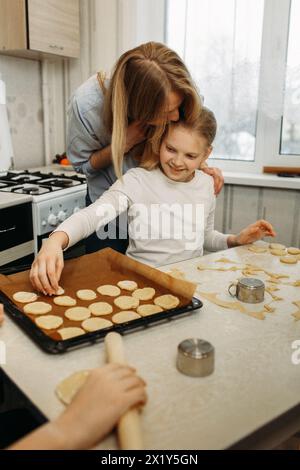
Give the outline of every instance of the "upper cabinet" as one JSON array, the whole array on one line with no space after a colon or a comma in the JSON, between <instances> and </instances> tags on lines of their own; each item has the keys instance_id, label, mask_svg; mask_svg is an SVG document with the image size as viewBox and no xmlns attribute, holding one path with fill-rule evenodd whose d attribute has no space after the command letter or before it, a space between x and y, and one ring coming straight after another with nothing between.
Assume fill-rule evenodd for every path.
<instances>
[{"instance_id":1,"label":"upper cabinet","mask_svg":"<svg viewBox=\"0 0 300 470\"><path fill-rule=\"evenodd\" d=\"M79 0L0 0L0 53L30 58L42 58L50 54L66 57L78 58L80 53L79 12Z\"/></svg>"}]
</instances>

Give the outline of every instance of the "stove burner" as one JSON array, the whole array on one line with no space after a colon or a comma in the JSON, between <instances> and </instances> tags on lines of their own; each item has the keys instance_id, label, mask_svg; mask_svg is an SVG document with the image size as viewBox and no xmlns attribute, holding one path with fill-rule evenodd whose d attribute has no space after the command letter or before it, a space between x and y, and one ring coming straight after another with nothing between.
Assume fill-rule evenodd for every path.
<instances>
[{"instance_id":1,"label":"stove burner","mask_svg":"<svg viewBox=\"0 0 300 470\"><path fill-rule=\"evenodd\" d=\"M35 186L28 186L30 187L26 187L22 188L23 192L23 193L28 194L33 194L31 195L39 194L39 187Z\"/></svg>"},{"instance_id":2,"label":"stove burner","mask_svg":"<svg viewBox=\"0 0 300 470\"><path fill-rule=\"evenodd\" d=\"M56 186L69 187L73 185L73 181L72 180L62 179L57 179L55 180L54 181L54 185Z\"/></svg>"}]
</instances>

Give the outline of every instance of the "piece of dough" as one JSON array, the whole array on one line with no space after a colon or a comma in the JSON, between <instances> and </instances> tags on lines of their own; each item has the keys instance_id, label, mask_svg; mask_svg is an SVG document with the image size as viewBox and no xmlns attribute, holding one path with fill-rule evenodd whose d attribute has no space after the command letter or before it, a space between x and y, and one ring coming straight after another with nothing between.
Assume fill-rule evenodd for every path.
<instances>
[{"instance_id":1,"label":"piece of dough","mask_svg":"<svg viewBox=\"0 0 300 470\"><path fill-rule=\"evenodd\" d=\"M250 251L256 253L264 253L268 251L267 247L263 247L254 245L249 247L248 246L248 251Z\"/></svg>"},{"instance_id":2,"label":"piece of dough","mask_svg":"<svg viewBox=\"0 0 300 470\"><path fill-rule=\"evenodd\" d=\"M223 258L217 259L216 262L226 263L233 264L240 264L239 262L235 261L232 260L224 257Z\"/></svg>"},{"instance_id":3,"label":"piece of dough","mask_svg":"<svg viewBox=\"0 0 300 470\"><path fill-rule=\"evenodd\" d=\"M281 250L286 250L286 246L282 244L278 243L272 243L268 245L270 246L269 247L272 251L273 249L278 250L276 249Z\"/></svg>"},{"instance_id":4,"label":"piece of dough","mask_svg":"<svg viewBox=\"0 0 300 470\"><path fill-rule=\"evenodd\" d=\"M275 256L282 256L286 255L286 250L282 249L270 249L270 253Z\"/></svg>"},{"instance_id":5,"label":"piece of dough","mask_svg":"<svg viewBox=\"0 0 300 470\"><path fill-rule=\"evenodd\" d=\"M59 297L54 297L53 301L56 305L63 306L75 306L77 302L75 301L77 300L69 296L57 296Z\"/></svg>"},{"instance_id":6,"label":"piece of dough","mask_svg":"<svg viewBox=\"0 0 300 470\"><path fill-rule=\"evenodd\" d=\"M155 293L155 289L150 287L146 287L142 289L138 289L133 292L132 296L140 300L145 301L150 300L154 297Z\"/></svg>"},{"instance_id":7,"label":"piece of dough","mask_svg":"<svg viewBox=\"0 0 300 470\"><path fill-rule=\"evenodd\" d=\"M121 324L127 322L140 318L141 318L140 315L133 311L131 311L127 310L129 311L124 311L116 313L112 318L112 321L117 324Z\"/></svg>"},{"instance_id":8,"label":"piece of dough","mask_svg":"<svg viewBox=\"0 0 300 470\"><path fill-rule=\"evenodd\" d=\"M295 247L289 247L287 250L288 253L292 255L296 255L300 254L300 249Z\"/></svg>"},{"instance_id":9,"label":"piece of dough","mask_svg":"<svg viewBox=\"0 0 300 470\"><path fill-rule=\"evenodd\" d=\"M144 317L145 316L147 316L163 312L163 309L160 307L156 305L150 304L143 304L145 305L140 305L137 309L137 313Z\"/></svg>"},{"instance_id":10,"label":"piece of dough","mask_svg":"<svg viewBox=\"0 0 300 470\"><path fill-rule=\"evenodd\" d=\"M92 314L96 316L105 315L112 313L113 309L111 305L109 303L105 302L97 302L90 304L88 307Z\"/></svg>"},{"instance_id":11,"label":"piece of dough","mask_svg":"<svg viewBox=\"0 0 300 470\"><path fill-rule=\"evenodd\" d=\"M79 299L88 301L90 300L94 300L97 296L97 295L93 290L87 289L81 289L76 292L76 295Z\"/></svg>"},{"instance_id":12,"label":"piece of dough","mask_svg":"<svg viewBox=\"0 0 300 470\"><path fill-rule=\"evenodd\" d=\"M139 304L139 299L136 298L131 296L121 296L114 299L114 304L118 307L123 310L128 310L133 308L137 308Z\"/></svg>"},{"instance_id":13,"label":"piece of dough","mask_svg":"<svg viewBox=\"0 0 300 470\"><path fill-rule=\"evenodd\" d=\"M121 289L129 291L133 291L138 288L138 284L134 281L128 280L121 280L123 281L119 281L117 284Z\"/></svg>"},{"instance_id":14,"label":"piece of dough","mask_svg":"<svg viewBox=\"0 0 300 470\"><path fill-rule=\"evenodd\" d=\"M180 302L178 298L172 295L168 294L157 297L157 298L154 299L154 304L159 306L164 309L167 310L175 308L179 305Z\"/></svg>"},{"instance_id":15,"label":"piece of dough","mask_svg":"<svg viewBox=\"0 0 300 470\"><path fill-rule=\"evenodd\" d=\"M61 317L54 315L47 315L36 318L35 322L40 328L48 330L55 329L59 328L63 323L63 321Z\"/></svg>"},{"instance_id":16,"label":"piece of dough","mask_svg":"<svg viewBox=\"0 0 300 470\"><path fill-rule=\"evenodd\" d=\"M113 326L112 322L106 319L100 318L90 318L85 320L84 320L81 325L86 331L91 332L92 332L103 329Z\"/></svg>"},{"instance_id":17,"label":"piece of dough","mask_svg":"<svg viewBox=\"0 0 300 470\"><path fill-rule=\"evenodd\" d=\"M38 296L33 292L27 292L21 291L13 294L13 299L18 302L23 303L35 302L37 300Z\"/></svg>"},{"instance_id":18,"label":"piece of dough","mask_svg":"<svg viewBox=\"0 0 300 470\"><path fill-rule=\"evenodd\" d=\"M273 293L273 289L269 287L265 287L265 291L269 293L270 297L271 296L274 301L280 301L284 299L280 297Z\"/></svg>"},{"instance_id":19,"label":"piece of dough","mask_svg":"<svg viewBox=\"0 0 300 470\"><path fill-rule=\"evenodd\" d=\"M298 261L296 257L292 256L284 256L280 257L280 262L287 264L297 264Z\"/></svg>"},{"instance_id":20,"label":"piece of dough","mask_svg":"<svg viewBox=\"0 0 300 470\"><path fill-rule=\"evenodd\" d=\"M82 321L90 317L91 315L91 313L89 309L85 307L74 307L67 309L65 312L65 316L69 319L75 321Z\"/></svg>"},{"instance_id":21,"label":"piece of dough","mask_svg":"<svg viewBox=\"0 0 300 470\"><path fill-rule=\"evenodd\" d=\"M64 404L69 405L78 391L85 383L89 375L90 371L88 370L79 371L74 373L70 376L59 383L55 390L58 397Z\"/></svg>"},{"instance_id":22,"label":"piece of dough","mask_svg":"<svg viewBox=\"0 0 300 470\"><path fill-rule=\"evenodd\" d=\"M67 328L62 328L57 331L59 333L63 340L64 340L79 336L83 334L85 334L85 332L82 328L76 327L65 327Z\"/></svg>"},{"instance_id":23,"label":"piece of dough","mask_svg":"<svg viewBox=\"0 0 300 470\"><path fill-rule=\"evenodd\" d=\"M56 293L54 294L57 296L63 295L65 291L62 287L59 286L59 287Z\"/></svg>"},{"instance_id":24,"label":"piece of dough","mask_svg":"<svg viewBox=\"0 0 300 470\"><path fill-rule=\"evenodd\" d=\"M200 292L199 290L199 294L211 302L219 306L230 309L240 311L240 312L261 320L265 320L265 314L266 310L264 307L263 311L257 312L252 312L248 310L241 304L237 301L234 302L224 301L218 298L218 293L212 293Z\"/></svg>"},{"instance_id":25,"label":"piece of dough","mask_svg":"<svg viewBox=\"0 0 300 470\"><path fill-rule=\"evenodd\" d=\"M49 304L45 302L32 302L34 303L29 303L25 305L23 309L25 313L35 315L42 315L48 313L52 310L52 306Z\"/></svg>"},{"instance_id":26,"label":"piece of dough","mask_svg":"<svg viewBox=\"0 0 300 470\"><path fill-rule=\"evenodd\" d=\"M119 296L121 292L119 288L119 287L112 285L102 285L97 288L97 291L102 295L114 297Z\"/></svg>"}]
</instances>

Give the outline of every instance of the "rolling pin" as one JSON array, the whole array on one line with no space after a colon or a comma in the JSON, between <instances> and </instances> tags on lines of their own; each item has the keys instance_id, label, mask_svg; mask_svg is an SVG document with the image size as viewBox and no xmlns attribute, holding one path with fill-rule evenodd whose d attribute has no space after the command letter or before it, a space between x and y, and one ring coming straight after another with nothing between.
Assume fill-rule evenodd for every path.
<instances>
[{"instance_id":1,"label":"rolling pin","mask_svg":"<svg viewBox=\"0 0 300 470\"><path fill-rule=\"evenodd\" d=\"M137 408L128 410L120 419L118 425L118 437L121 449L124 450L143 450L144 448L143 444L140 420L139 412ZM117 333L114 332L106 334L105 341L108 363L127 364L125 358L123 343L121 335Z\"/></svg>"}]
</instances>

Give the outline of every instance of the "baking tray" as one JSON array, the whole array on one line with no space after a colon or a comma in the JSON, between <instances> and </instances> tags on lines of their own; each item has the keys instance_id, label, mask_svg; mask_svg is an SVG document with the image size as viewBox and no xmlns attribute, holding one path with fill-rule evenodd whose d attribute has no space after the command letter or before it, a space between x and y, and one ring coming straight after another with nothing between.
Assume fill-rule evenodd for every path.
<instances>
[{"instance_id":1,"label":"baking tray","mask_svg":"<svg viewBox=\"0 0 300 470\"><path fill-rule=\"evenodd\" d=\"M60 284L64 287L66 295L76 298L77 289L90 288L96 292L97 286L104 284L114 284L123 279L130 279L137 282L139 289L147 286L155 288L157 296L165 294L172 294L178 297L180 302L177 308L169 310L153 315L141 318L100 330L65 340L62 340L56 330L47 331L39 328L34 321L34 316L27 315L23 311L24 304L20 304L13 301L13 293L17 291L33 291L29 279L29 271L19 273L7 276L0 276L0 300L4 303L6 312L31 338L38 345L45 351L52 353L58 353L100 341L111 331L116 331L123 334L145 328L181 316L189 314L202 307L202 302L193 296L197 285L184 280L180 280L149 266L145 265L119 253L109 248L97 252L74 259L66 261ZM51 314L62 316L64 323L62 327L75 326L82 326L77 322L72 322L64 317L65 307L60 307L53 304L52 299L41 294L39 300L51 303L52 307ZM113 306L113 299L103 296L93 301L108 301L113 307L113 313L104 317L111 320L110 316L120 310ZM87 302L77 299L77 305L88 307ZM121 290L121 295L130 295L130 293ZM149 303L141 300L140 304Z\"/></svg>"}]
</instances>

